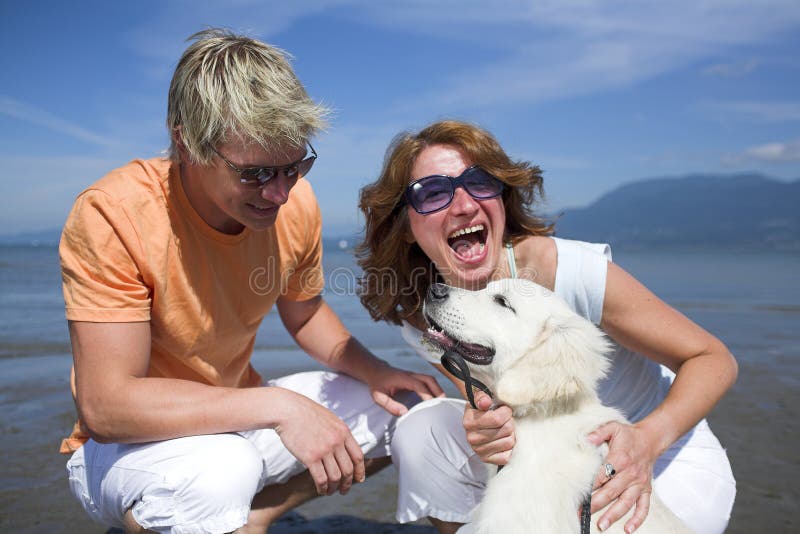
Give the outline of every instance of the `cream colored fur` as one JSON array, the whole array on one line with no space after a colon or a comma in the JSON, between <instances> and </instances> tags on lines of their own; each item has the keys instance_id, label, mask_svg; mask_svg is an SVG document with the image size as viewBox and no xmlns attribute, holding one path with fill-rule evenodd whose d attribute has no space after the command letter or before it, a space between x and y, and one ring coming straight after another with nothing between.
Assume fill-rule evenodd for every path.
<instances>
[{"instance_id":1,"label":"cream colored fur","mask_svg":"<svg viewBox=\"0 0 800 534\"><path fill-rule=\"evenodd\" d=\"M578 510L602 465L608 447L596 447L586 439L587 434L602 424L612 420L626 421L617 410L601 405L596 392L596 385L608 368L609 341L597 327L572 311L562 300L546 289L528 280L512 279L491 282L484 290L473 292L448 287L447 297L426 300L425 313L450 336L464 342L492 347L496 353L488 365L469 364L472 375L484 382L495 394L495 402L512 407L515 420L516 444L509 464L491 478L482 501L474 511L472 524L461 530L483 534L580 533ZM649 516L637 533L691 533L689 529L652 494ZM622 533L627 517L618 521L604 532ZM596 525L602 511L592 516L592 532L599 532Z\"/></svg>"}]
</instances>

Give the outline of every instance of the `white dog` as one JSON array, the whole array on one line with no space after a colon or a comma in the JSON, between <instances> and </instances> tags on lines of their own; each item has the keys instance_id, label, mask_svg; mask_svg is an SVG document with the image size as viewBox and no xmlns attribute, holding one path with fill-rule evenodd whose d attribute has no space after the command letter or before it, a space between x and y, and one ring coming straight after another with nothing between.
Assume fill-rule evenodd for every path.
<instances>
[{"instance_id":1,"label":"white dog","mask_svg":"<svg viewBox=\"0 0 800 534\"><path fill-rule=\"evenodd\" d=\"M516 444L509 463L489 481L483 500L473 512L471 530L481 534L545 533L560 534L580 532L579 510L604 462L607 446L597 447L587 440L587 434L609 420L626 421L619 411L600 404L595 387L608 368L609 342L597 327L575 313L556 295L535 283L520 279L494 281L481 291L466 291L438 284L432 287L425 304L424 312L431 326L424 338L445 350L455 350L467 361L471 374L494 391L495 402L512 407L515 423ZM692 533L687 527L652 494L649 515L636 534ZM630 512L604 532L622 533ZM599 532L595 524L604 510L592 515L591 533Z\"/></svg>"}]
</instances>

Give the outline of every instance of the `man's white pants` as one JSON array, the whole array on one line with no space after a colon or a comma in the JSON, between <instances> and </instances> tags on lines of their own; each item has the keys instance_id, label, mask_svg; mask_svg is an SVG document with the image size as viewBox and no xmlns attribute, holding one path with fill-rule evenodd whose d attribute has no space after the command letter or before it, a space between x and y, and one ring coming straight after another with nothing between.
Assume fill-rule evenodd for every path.
<instances>
[{"instance_id":1,"label":"man's white pants","mask_svg":"<svg viewBox=\"0 0 800 534\"><path fill-rule=\"evenodd\" d=\"M419 403L399 419L391 444L392 459L399 472L397 521L408 522L424 517L433 517L447 522L468 523L471 512L480 501L488 479L488 469L467 443L462 421L466 401L456 399L438 398ZM701 421L691 432L681 438L657 460L655 467L654 489L664 503L695 532L706 534L722 534L726 528L736 493L735 484L726 453L705 422Z\"/></svg>"},{"instance_id":2,"label":"man's white pants","mask_svg":"<svg viewBox=\"0 0 800 534\"><path fill-rule=\"evenodd\" d=\"M121 527L126 510L132 509L134 519L144 528L158 532L183 533L213 533L233 531L246 523L252 499L264 486L282 483L306 469L284 446L273 429L246 432L196 436L142 444L100 444L91 440L72 455L67 465L72 492L94 520L109 526ZM387 456L396 418L374 403L366 385L349 377L330 372L307 372L270 381L268 385L286 388L302 394L329 408L346 423L367 458ZM314 428L309 428L309 439L314 439Z\"/></svg>"}]
</instances>

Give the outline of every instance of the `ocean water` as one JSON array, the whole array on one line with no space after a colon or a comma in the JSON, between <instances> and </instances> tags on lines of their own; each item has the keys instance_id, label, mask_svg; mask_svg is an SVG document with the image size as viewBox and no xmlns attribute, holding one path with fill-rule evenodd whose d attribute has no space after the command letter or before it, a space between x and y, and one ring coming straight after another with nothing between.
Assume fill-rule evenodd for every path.
<instances>
[{"instance_id":1,"label":"ocean water","mask_svg":"<svg viewBox=\"0 0 800 534\"><path fill-rule=\"evenodd\" d=\"M784 253L725 253L637 251L615 253L614 260L667 302L714 333L735 350L739 358L756 358L765 364L764 357L776 353L800 355L800 255ZM0 359L46 356L69 356L69 342L64 313L57 249L49 247L0 247ZM324 264L326 276L325 298L349 329L370 349L401 359L406 347L396 328L372 320L357 298L356 289L358 272L351 251L330 246L325 249ZM276 313L271 313L265 319L258 333L256 344L256 360L268 364L266 353L273 353L277 367L299 365L293 340L284 330Z\"/></svg>"}]
</instances>

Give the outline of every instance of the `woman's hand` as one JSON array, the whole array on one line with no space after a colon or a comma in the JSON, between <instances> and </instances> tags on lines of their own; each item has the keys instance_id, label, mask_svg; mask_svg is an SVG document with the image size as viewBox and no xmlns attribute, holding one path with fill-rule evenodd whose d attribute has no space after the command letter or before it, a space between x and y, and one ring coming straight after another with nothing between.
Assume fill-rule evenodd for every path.
<instances>
[{"instance_id":1,"label":"woman's hand","mask_svg":"<svg viewBox=\"0 0 800 534\"><path fill-rule=\"evenodd\" d=\"M592 514L615 501L597 522L602 531L622 517L631 509L635 507L633 515L626 523L624 528L627 533L632 533L644 522L649 510L654 464L659 452L659 447L648 438L646 431L636 426L617 422L610 422L601 426L587 436L590 442L598 446L608 441L609 451L603 464L610 464L615 471L610 477L603 466L595 479L591 503Z\"/></svg>"},{"instance_id":2,"label":"woman's hand","mask_svg":"<svg viewBox=\"0 0 800 534\"><path fill-rule=\"evenodd\" d=\"M483 392L478 392L475 396L475 401L478 409L474 409L468 404L463 417L463 425L466 431L468 442L484 463L499 465L505 465L509 461L515 442L514 425L511 409L507 406L502 406L490 411L492 403L491 398Z\"/></svg>"}]
</instances>

